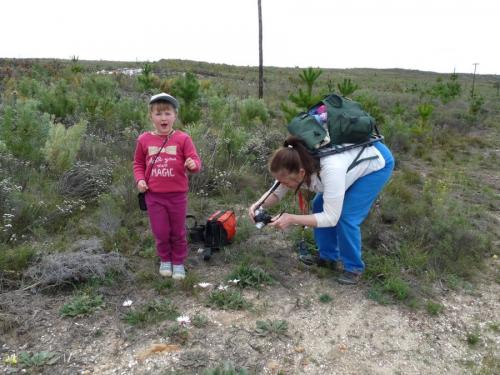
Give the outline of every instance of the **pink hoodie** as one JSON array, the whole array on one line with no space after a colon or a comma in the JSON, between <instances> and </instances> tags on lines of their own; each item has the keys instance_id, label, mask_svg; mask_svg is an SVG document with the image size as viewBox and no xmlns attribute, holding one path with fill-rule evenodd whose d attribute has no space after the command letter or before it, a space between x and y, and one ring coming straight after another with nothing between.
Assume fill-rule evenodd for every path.
<instances>
[{"instance_id":1,"label":"pink hoodie","mask_svg":"<svg viewBox=\"0 0 500 375\"><path fill-rule=\"evenodd\" d=\"M161 150L162 151L159 150L165 140L165 136L157 135L151 132L145 132L138 137L134 158L133 167L134 177L137 184L141 180L145 180L151 192L188 192L188 179L184 163L187 158L193 159L196 164L195 170L189 171L194 173L199 171L201 167L201 161L192 140L189 135L179 130L175 130ZM159 151L160 152L153 166L152 163Z\"/></svg>"}]
</instances>

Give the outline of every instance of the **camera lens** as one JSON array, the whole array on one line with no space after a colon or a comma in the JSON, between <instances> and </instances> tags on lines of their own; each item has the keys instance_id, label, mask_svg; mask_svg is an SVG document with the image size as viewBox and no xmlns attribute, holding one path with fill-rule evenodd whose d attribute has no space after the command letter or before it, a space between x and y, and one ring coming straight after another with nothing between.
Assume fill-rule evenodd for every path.
<instances>
[{"instance_id":1,"label":"camera lens","mask_svg":"<svg viewBox=\"0 0 500 375\"><path fill-rule=\"evenodd\" d=\"M263 222L259 222L255 224L257 229L262 229L266 224Z\"/></svg>"}]
</instances>

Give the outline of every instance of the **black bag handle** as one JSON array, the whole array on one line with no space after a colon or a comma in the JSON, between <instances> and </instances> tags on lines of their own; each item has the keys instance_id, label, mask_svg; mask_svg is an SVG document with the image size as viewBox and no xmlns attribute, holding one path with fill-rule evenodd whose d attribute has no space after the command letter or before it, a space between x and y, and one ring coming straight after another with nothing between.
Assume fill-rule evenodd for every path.
<instances>
[{"instance_id":1,"label":"black bag handle","mask_svg":"<svg viewBox=\"0 0 500 375\"><path fill-rule=\"evenodd\" d=\"M188 214L187 216L186 214L186 219L193 219L194 221L194 225L190 228L196 228L198 226L196 217L193 215Z\"/></svg>"}]
</instances>

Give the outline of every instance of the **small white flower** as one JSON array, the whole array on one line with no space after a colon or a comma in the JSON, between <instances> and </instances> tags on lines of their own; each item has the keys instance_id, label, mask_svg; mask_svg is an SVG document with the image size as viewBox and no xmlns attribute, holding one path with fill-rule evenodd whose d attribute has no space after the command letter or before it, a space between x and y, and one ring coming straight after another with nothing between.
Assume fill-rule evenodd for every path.
<instances>
[{"instance_id":1,"label":"small white flower","mask_svg":"<svg viewBox=\"0 0 500 375\"><path fill-rule=\"evenodd\" d=\"M128 307L132 305L133 301L131 300L125 300L122 305L125 307Z\"/></svg>"},{"instance_id":2,"label":"small white flower","mask_svg":"<svg viewBox=\"0 0 500 375\"><path fill-rule=\"evenodd\" d=\"M230 280L227 282L234 284L234 285L239 284L237 283L241 280L237 279L232 279L234 280Z\"/></svg>"},{"instance_id":3,"label":"small white flower","mask_svg":"<svg viewBox=\"0 0 500 375\"><path fill-rule=\"evenodd\" d=\"M189 324L190 324L190 318L187 316L178 316L176 320L181 326L185 326Z\"/></svg>"},{"instance_id":4,"label":"small white flower","mask_svg":"<svg viewBox=\"0 0 500 375\"><path fill-rule=\"evenodd\" d=\"M222 284L218 286L218 290L222 290L224 291L228 289L228 286L226 285L222 285Z\"/></svg>"},{"instance_id":5,"label":"small white flower","mask_svg":"<svg viewBox=\"0 0 500 375\"><path fill-rule=\"evenodd\" d=\"M210 283L204 282L200 282L202 283L198 283L198 286L202 288L207 288L213 285Z\"/></svg>"}]
</instances>

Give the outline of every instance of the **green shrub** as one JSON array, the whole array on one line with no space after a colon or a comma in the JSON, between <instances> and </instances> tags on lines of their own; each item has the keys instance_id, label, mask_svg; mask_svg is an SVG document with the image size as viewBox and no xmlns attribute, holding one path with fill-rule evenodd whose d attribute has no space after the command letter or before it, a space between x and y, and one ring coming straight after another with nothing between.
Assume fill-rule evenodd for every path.
<instances>
[{"instance_id":1,"label":"green shrub","mask_svg":"<svg viewBox=\"0 0 500 375\"><path fill-rule=\"evenodd\" d=\"M249 98L240 102L239 107L241 124L244 126L258 125L262 124L266 124L269 118L269 114L265 102L261 100L253 98Z\"/></svg>"},{"instance_id":2,"label":"green shrub","mask_svg":"<svg viewBox=\"0 0 500 375\"><path fill-rule=\"evenodd\" d=\"M342 96L348 97L356 91L359 87L358 85L353 82L352 82L350 78L344 78L343 82L338 84L337 83L337 87Z\"/></svg>"},{"instance_id":3,"label":"green shrub","mask_svg":"<svg viewBox=\"0 0 500 375\"><path fill-rule=\"evenodd\" d=\"M181 101L180 106L179 116L182 122L186 124L196 122L201 118L201 108L199 104L200 94L200 86L199 82L194 74L188 71L184 76L177 79L176 80L173 85L172 90L175 96Z\"/></svg>"},{"instance_id":4,"label":"green shrub","mask_svg":"<svg viewBox=\"0 0 500 375\"><path fill-rule=\"evenodd\" d=\"M74 113L77 107L77 100L74 89L70 86L66 80L62 79L52 84L47 90L42 91L38 94L40 102L39 107L41 111L54 115L57 120L61 121Z\"/></svg>"},{"instance_id":5,"label":"green shrub","mask_svg":"<svg viewBox=\"0 0 500 375\"><path fill-rule=\"evenodd\" d=\"M51 124L47 141L43 150L46 162L48 163L49 168L56 172L61 173L70 168L75 160L78 151L80 147L82 136L85 132L87 127L87 121L82 120L71 127L67 128L62 124Z\"/></svg>"},{"instance_id":6,"label":"green shrub","mask_svg":"<svg viewBox=\"0 0 500 375\"><path fill-rule=\"evenodd\" d=\"M428 126L428 121L434 110L434 106L432 104L428 103L422 103L417 107L417 111L420 119L420 127L425 130Z\"/></svg>"},{"instance_id":7,"label":"green shrub","mask_svg":"<svg viewBox=\"0 0 500 375\"><path fill-rule=\"evenodd\" d=\"M17 89L18 93L22 98L31 99L35 99L42 89L42 84L38 80L28 77L24 77L19 80L17 85Z\"/></svg>"},{"instance_id":8,"label":"green shrub","mask_svg":"<svg viewBox=\"0 0 500 375\"><path fill-rule=\"evenodd\" d=\"M27 268L31 260L33 260L37 252L29 245L24 244L13 248L4 248L0 250L0 273L3 273L7 271L21 272Z\"/></svg>"},{"instance_id":9,"label":"green shrub","mask_svg":"<svg viewBox=\"0 0 500 375\"><path fill-rule=\"evenodd\" d=\"M140 89L144 91L149 91L160 86L161 82L153 73L153 65L149 63L144 63L141 74L137 76L137 80L139 84Z\"/></svg>"},{"instance_id":10,"label":"green shrub","mask_svg":"<svg viewBox=\"0 0 500 375\"><path fill-rule=\"evenodd\" d=\"M286 122L288 122L301 111L304 111L319 102L323 96L322 94L313 94L313 88L318 78L324 72L320 69L314 69L310 67L306 69L303 69L299 75L299 80L301 84L305 85L305 90L299 87L293 94L289 94L288 99L292 104L281 103L281 108L285 115Z\"/></svg>"},{"instance_id":11,"label":"green shrub","mask_svg":"<svg viewBox=\"0 0 500 375\"><path fill-rule=\"evenodd\" d=\"M24 160L32 161L38 164L43 161L43 154L42 150L47 138L51 124L50 116L45 113L41 113L37 108L39 102L32 100L23 101L14 106L5 106L2 115L0 126L0 138L5 144L8 150L15 156Z\"/></svg>"},{"instance_id":12,"label":"green shrub","mask_svg":"<svg viewBox=\"0 0 500 375\"><path fill-rule=\"evenodd\" d=\"M401 300L406 300L409 296L410 289L408 283L398 277L394 277L387 280L384 284L384 290L392 294L396 299Z\"/></svg>"},{"instance_id":13,"label":"green shrub","mask_svg":"<svg viewBox=\"0 0 500 375\"><path fill-rule=\"evenodd\" d=\"M442 78L440 77L437 78L436 83L430 90L430 95L440 98L443 104L445 104L449 102L453 99L460 95L461 91L461 86L458 80L458 74L454 73L450 75L448 82L443 82Z\"/></svg>"}]
</instances>

